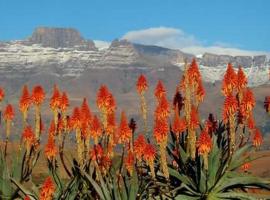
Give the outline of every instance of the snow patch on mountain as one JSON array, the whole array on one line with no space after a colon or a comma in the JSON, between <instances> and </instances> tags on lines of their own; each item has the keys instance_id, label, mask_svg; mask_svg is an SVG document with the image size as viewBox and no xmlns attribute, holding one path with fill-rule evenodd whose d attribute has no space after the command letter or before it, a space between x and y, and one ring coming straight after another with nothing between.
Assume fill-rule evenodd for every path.
<instances>
[{"instance_id":1,"label":"snow patch on mountain","mask_svg":"<svg viewBox=\"0 0 270 200\"><path fill-rule=\"evenodd\" d=\"M269 66L261 67L253 66L249 68L243 68L244 71L248 79L248 85L252 87L264 84L270 84L270 78L269 76L270 68ZM226 66L208 67L209 66L199 65L199 69L201 73L202 77L205 82L209 82L214 83L217 81L221 81L222 80L227 68ZM181 70L184 70L184 63L174 63L175 65L179 66ZM239 70L236 67L235 70Z\"/></svg>"}]
</instances>

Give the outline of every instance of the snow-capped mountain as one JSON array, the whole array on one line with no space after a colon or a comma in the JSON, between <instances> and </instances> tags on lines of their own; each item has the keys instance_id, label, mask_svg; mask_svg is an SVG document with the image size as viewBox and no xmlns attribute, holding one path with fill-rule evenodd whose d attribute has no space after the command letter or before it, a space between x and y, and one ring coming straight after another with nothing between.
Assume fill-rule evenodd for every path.
<instances>
[{"instance_id":1,"label":"snow-capped mountain","mask_svg":"<svg viewBox=\"0 0 270 200\"><path fill-rule=\"evenodd\" d=\"M253 66L249 67L243 68L244 71L247 76L248 80L248 85L251 87L257 86L270 83L269 67L267 66L262 66L264 67L258 66ZM199 68L204 81L207 82L215 83L217 81L221 81L226 71L226 65L219 66L213 67L205 66L200 64ZM175 65L179 65L180 69L184 70L184 63L175 63ZM234 69L237 70L237 68Z\"/></svg>"},{"instance_id":2,"label":"snow-capped mountain","mask_svg":"<svg viewBox=\"0 0 270 200\"><path fill-rule=\"evenodd\" d=\"M87 40L82 37L79 32L74 29L52 28L41 27L35 30L32 36L25 40L12 41L8 42L0 42L0 76L4 76L7 78L21 78L44 73L59 77L78 78L85 72L94 69L102 69L109 68L131 70L149 68L159 70L176 65L182 69L185 58L190 61L194 55L184 53L178 50L173 50L161 47L133 44L124 40L115 40L106 48L96 48L95 43L91 40ZM197 57L204 81L209 82L213 82L221 80L226 68L227 63L230 62L235 66L242 65L249 79L249 84L253 86L269 83L269 62L265 55L252 57L248 56L239 56L217 55L206 53Z\"/></svg>"},{"instance_id":3,"label":"snow-capped mountain","mask_svg":"<svg viewBox=\"0 0 270 200\"><path fill-rule=\"evenodd\" d=\"M34 85L39 84L43 85L47 94L46 97L49 97L54 84L57 84L62 91L66 91L70 96L72 106L80 104L82 96L88 98L93 108L95 108L95 101L96 93L101 84L106 84L114 94L120 110L124 110L128 113L133 113L134 119L139 119L138 95L136 93L136 85L137 77L142 73L146 75L149 82L149 91L147 98L149 111L151 114L155 107L155 100L153 96L154 87L159 79L163 81L166 87L169 99L172 99L176 88L182 75L183 67L185 60L189 62L196 56L176 50L155 46L136 44L131 43L125 40L115 40L108 44L100 43L96 46L94 41L84 39L75 29L43 28L38 28L29 39L4 42L0 42L0 86L4 88L9 102L16 105L24 83L30 88ZM220 94L220 82L226 69L227 63L230 62L235 66L242 65L249 79L250 86L258 86L254 91L256 98L261 105L256 107L255 118L260 120L260 125L264 124L265 122L260 113L264 113L262 103L266 95L269 95L269 78L269 62L265 55L252 57L246 56L238 56L234 57L225 55L215 55L206 53L197 57L201 73L205 82L204 86L206 90L207 96L201 108L204 117L206 117L209 111L218 116L223 103L223 98Z\"/></svg>"}]
</instances>

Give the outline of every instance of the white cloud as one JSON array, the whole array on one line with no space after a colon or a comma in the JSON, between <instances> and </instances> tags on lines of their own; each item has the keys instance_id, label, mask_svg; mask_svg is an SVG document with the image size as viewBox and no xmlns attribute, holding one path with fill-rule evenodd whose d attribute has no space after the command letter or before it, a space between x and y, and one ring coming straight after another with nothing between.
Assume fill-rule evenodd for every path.
<instances>
[{"instance_id":1,"label":"white cloud","mask_svg":"<svg viewBox=\"0 0 270 200\"><path fill-rule=\"evenodd\" d=\"M249 56L266 54L269 58L270 52L256 51L252 51L240 49L230 44L225 43L220 41L215 42L213 45L207 46L203 45L202 42L197 39L192 35L184 32L183 30L169 27L153 27L151 28L131 31L126 33L122 38L135 43L150 45L155 45L175 49L179 49L185 52L190 53L196 55L200 55L207 52L209 53L218 54L222 55L222 54L235 56L240 55L244 55Z\"/></svg>"},{"instance_id":2,"label":"white cloud","mask_svg":"<svg viewBox=\"0 0 270 200\"><path fill-rule=\"evenodd\" d=\"M182 30L168 27L153 27L153 28L131 31L125 34L122 38L122 39L126 39L133 42L142 44L153 45L162 46L175 49L177 48L181 48L194 45L199 45L200 43L191 35L187 34L183 31Z\"/></svg>"},{"instance_id":3,"label":"white cloud","mask_svg":"<svg viewBox=\"0 0 270 200\"><path fill-rule=\"evenodd\" d=\"M98 40L94 40L95 46L100 50L106 49L109 48L109 47L111 43L106 41Z\"/></svg>"}]
</instances>

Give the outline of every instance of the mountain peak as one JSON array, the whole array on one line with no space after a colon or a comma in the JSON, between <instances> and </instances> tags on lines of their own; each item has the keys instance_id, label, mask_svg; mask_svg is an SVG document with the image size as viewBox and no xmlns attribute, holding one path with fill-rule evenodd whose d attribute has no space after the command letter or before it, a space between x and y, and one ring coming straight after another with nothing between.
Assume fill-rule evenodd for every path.
<instances>
[{"instance_id":1,"label":"mountain peak","mask_svg":"<svg viewBox=\"0 0 270 200\"><path fill-rule=\"evenodd\" d=\"M34 30L34 31L32 35L27 41L31 43L29 44L40 44L45 47L60 48L69 48L78 47L79 49L92 50L96 49L95 45L94 45L93 41L84 39L81 35L80 32L73 28L65 28L39 27Z\"/></svg>"}]
</instances>

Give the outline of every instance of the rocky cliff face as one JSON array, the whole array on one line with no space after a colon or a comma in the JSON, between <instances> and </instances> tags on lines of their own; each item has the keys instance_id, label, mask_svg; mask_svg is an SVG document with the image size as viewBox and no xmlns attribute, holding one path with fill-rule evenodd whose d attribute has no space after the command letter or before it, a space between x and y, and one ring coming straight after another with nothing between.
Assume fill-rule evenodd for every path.
<instances>
[{"instance_id":1,"label":"rocky cliff face","mask_svg":"<svg viewBox=\"0 0 270 200\"><path fill-rule=\"evenodd\" d=\"M26 41L30 44L40 44L44 47L61 48L76 48L80 50L92 50L96 49L95 45L94 45L93 41L84 39L77 30L70 28L55 28L41 27L36 29L30 38Z\"/></svg>"},{"instance_id":2,"label":"rocky cliff face","mask_svg":"<svg viewBox=\"0 0 270 200\"><path fill-rule=\"evenodd\" d=\"M253 61L255 66L259 66L260 67L266 66L267 62L267 58L266 55L262 55L258 56L254 56Z\"/></svg>"},{"instance_id":3,"label":"rocky cliff face","mask_svg":"<svg viewBox=\"0 0 270 200\"><path fill-rule=\"evenodd\" d=\"M79 32L74 29L52 28L37 28L31 37L26 40L20 41L0 42L0 76L19 79L25 79L38 74L46 74L50 76L65 78L77 78L94 69L101 70L108 69L131 70L154 69L162 72L166 68L174 66L182 67L186 59L189 63L194 56L177 50L154 46L135 44L129 42L125 40L114 40L111 44L109 48L100 50L96 48L93 42L82 37ZM218 55L206 53L198 60L203 76L207 82L214 82L220 80L226 69L227 64L230 62L236 67L240 65L244 67L250 78L250 82L254 85L262 84L268 81L268 64L266 56L238 56Z\"/></svg>"},{"instance_id":4,"label":"rocky cliff face","mask_svg":"<svg viewBox=\"0 0 270 200\"><path fill-rule=\"evenodd\" d=\"M214 66L226 65L230 62L231 64L234 60L235 59L231 56L225 55L219 55L207 53L205 53L202 58L201 63L202 65L207 66L216 67Z\"/></svg>"},{"instance_id":5,"label":"rocky cliff face","mask_svg":"<svg viewBox=\"0 0 270 200\"><path fill-rule=\"evenodd\" d=\"M227 63L231 63L236 67L240 65L241 66L245 68L248 68L252 66L259 67L267 66L266 65L267 59L265 55L253 56L255 57L247 56L235 56L235 57L227 55L219 55L207 53L205 53L202 58L201 63L202 65L207 66L214 67L227 65Z\"/></svg>"}]
</instances>

